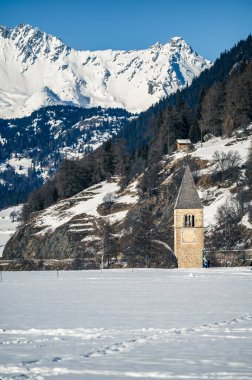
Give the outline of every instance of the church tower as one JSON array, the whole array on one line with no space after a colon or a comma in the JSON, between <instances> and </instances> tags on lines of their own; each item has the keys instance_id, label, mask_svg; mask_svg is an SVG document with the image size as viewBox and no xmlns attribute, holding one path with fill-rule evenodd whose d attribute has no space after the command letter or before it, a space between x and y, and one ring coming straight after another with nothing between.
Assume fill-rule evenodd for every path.
<instances>
[{"instance_id":1,"label":"church tower","mask_svg":"<svg viewBox=\"0 0 252 380\"><path fill-rule=\"evenodd\" d=\"M204 246L203 210L203 207L199 198L193 178L189 167L187 164L184 174L174 209L174 252L178 262L178 268L202 268L202 254Z\"/></svg>"}]
</instances>

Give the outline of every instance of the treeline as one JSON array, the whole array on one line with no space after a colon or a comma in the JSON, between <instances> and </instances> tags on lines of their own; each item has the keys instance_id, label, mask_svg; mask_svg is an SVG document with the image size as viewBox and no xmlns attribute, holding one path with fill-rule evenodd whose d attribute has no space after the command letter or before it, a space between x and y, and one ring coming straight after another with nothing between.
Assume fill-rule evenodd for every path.
<instances>
[{"instance_id":1,"label":"treeline","mask_svg":"<svg viewBox=\"0 0 252 380\"><path fill-rule=\"evenodd\" d=\"M231 49L222 53L211 68L206 70L197 78L195 78L190 86L164 99L157 104L151 107L145 112L141 114L139 118L128 125L119 132L119 138L125 139L127 140L128 148L133 151L144 145L152 137L149 132L150 128L146 128L147 124L153 125L159 113L166 109L170 106L173 107L177 105L181 102L185 103L194 115L198 116L197 112L202 99L211 87L217 83L225 83L229 78L231 73L238 69L242 70L247 63L251 61L252 57L252 37L250 34L247 39L239 42Z\"/></svg>"},{"instance_id":2,"label":"treeline","mask_svg":"<svg viewBox=\"0 0 252 380\"><path fill-rule=\"evenodd\" d=\"M228 52L223 53L212 68L202 73L199 78L195 79L191 86L152 107L121 130L117 136L92 153L77 161L65 161L53 179L31 195L24 209L26 219L31 212L43 209L58 200L75 194L82 189L116 174L124 176L126 183L137 174L144 173L142 180L142 192L155 191L157 174L160 169L160 158L165 154L170 154L174 149L176 138L190 138L194 143L200 139L201 131L205 134L210 133L217 135L230 135L235 128L247 125L252 119L252 65L251 61L252 53L252 39L250 35L247 40L239 42L235 47Z\"/></svg>"},{"instance_id":3,"label":"treeline","mask_svg":"<svg viewBox=\"0 0 252 380\"><path fill-rule=\"evenodd\" d=\"M152 151L157 151L161 153L168 153L173 150L176 138L189 138L194 142L200 141L201 135L201 130L203 133L203 137L208 133L218 136L226 135L230 136L233 131L237 128L246 127L252 119L252 61L240 63L224 81L220 82L216 82L207 90L202 90L200 98L196 109L193 109L179 97L175 106L171 106L159 111L158 115L155 121L155 128L154 137L151 144Z\"/></svg>"},{"instance_id":4,"label":"treeline","mask_svg":"<svg viewBox=\"0 0 252 380\"><path fill-rule=\"evenodd\" d=\"M39 172L31 168L28 169L27 175L22 175L15 172L14 168L10 167L0 173L0 209L4 208L11 204L12 205L17 205L26 201L28 196L33 190L38 188L43 184L43 180Z\"/></svg>"},{"instance_id":5,"label":"treeline","mask_svg":"<svg viewBox=\"0 0 252 380\"><path fill-rule=\"evenodd\" d=\"M252 38L251 33L247 38L247 39L239 41L234 47L227 51L227 50L220 54L220 57L216 59L213 66L209 69L204 71L198 78L195 78L190 86L182 91L181 94L183 99L189 106L196 109L199 102L202 90L210 88L214 83L219 82L226 81L232 71L241 63L250 61L252 58ZM165 107L169 105L175 105L177 100L176 97L176 93L168 98L164 99L160 106Z\"/></svg>"}]
</instances>

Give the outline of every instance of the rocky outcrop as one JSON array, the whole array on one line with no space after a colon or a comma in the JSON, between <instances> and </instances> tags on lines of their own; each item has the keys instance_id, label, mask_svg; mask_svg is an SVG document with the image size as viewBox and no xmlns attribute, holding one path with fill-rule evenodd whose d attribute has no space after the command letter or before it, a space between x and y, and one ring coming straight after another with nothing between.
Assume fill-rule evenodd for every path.
<instances>
[{"instance_id":1,"label":"rocky outcrop","mask_svg":"<svg viewBox=\"0 0 252 380\"><path fill-rule=\"evenodd\" d=\"M120 228L118 226L126 215L129 209L133 207L137 197L137 191L128 191L127 196L127 203L120 202L120 197L125 200L125 191L116 194L120 189L118 182L120 178L112 178L111 180L94 186L41 212L32 213L30 219L18 229L8 242L5 247L3 255L3 259L8 260L15 260L14 268L19 268L20 266L36 268L45 267L54 268L60 264L53 262L49 260L63 260L63 266L69 268L76 267L77 262L80 268L91 268L96 269L100 267L105 241L108 235L119 232ZM107 194L111 194L112 189L115 198L113 202L104 202L103 199ZM120 252L115 255L111 255L110 260L110 265L114 265Z\"/></svg>"},{"instance_id":2,"label":"rocky outcrop","mask_svg":"<svg viewBox=\"0 0 252 380\"><path fill-rule=\"evenodd\" d=\"M36 226L36 219L37 215L32 215L32 218L15 233L6 245L4 252L4 258L7 259L19 258L26 259L48 259L55 258L59 259L74 258L83 253L85 244L81 241L89 234L90 230L83 231L77 226L80 219L79 215L77 220L74 216L69 222L62 225L57 228L52 232L43 233L42 229ZM82 215L82 221L88 221L92 220L84 215ZM71 230L71 229L76 223L76 230ZM84 257L88 256L88 252Z\"/></svg>"}]
</instances>

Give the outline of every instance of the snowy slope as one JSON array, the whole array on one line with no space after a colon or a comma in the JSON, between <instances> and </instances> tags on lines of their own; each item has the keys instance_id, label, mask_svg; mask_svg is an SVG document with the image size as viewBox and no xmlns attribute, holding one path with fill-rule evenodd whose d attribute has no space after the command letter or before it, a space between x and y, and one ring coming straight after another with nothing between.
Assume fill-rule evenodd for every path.
<instances>
[{"instance_id":1,"label":"snowy slope","mask_svg":"<svg viewBox=\"0 0 252 380\"><path fill-rule=\"evenodd\" d=\"M33 217L15 233L6 246L3 255L4 258L8 258L20 252L21 257L29 258L31 253L32 258L36 258L38 246L42 244L41 249L41 253L43 257L52 258L69 258L73 259L76 255L76 250L79 250L80 257L85 253L85 267L88 263L89 268L98 267L100 245L102 233L102 223L110 226L114 228L113 234L115 233L119 237L122 226L120 222L124 221L129 211L138 201L138 190L134 181L126 188L122 190L119 185L120 177L113 177L108 180L87 188L74 196L58 202L42 211L33 214ZM12 246L12 243L17 240L17 245ZM7 251L11 252L10 256L6 255ZM111 203L107 200L114 199ZM22 247L18 247L21 242ZM28 249L29 253L25 254ZM43 243L47 240L46 244Z\"/></svg>"},{"instance_id":2,"label":"snowy slope","mask_svg":"<svg viewBox=\"0 0 252 380\"><path fill-rule=\"evenodd\" d=\"M214 137L210 139L202 144L198 143L194 146L195 150L189 155L195 158L198 158L207 162L208 167L197 172L197 176L199 177L205 174L212 174L216 169L216 165L213 164L213 156L216 151L227 153L233 151L237 151L241 158L241 165L246 163L251 145L252 141L252 123L247 128L250 134L243 138L237 138L236 134L240 135L241 131L234 132L232 137ZM235 184L230 187L222 187L218 186L205 188L198 188L199 194L203 202L208 202L204 207L204 224L205 228L212 226L216 223L216 213L218 208L225 204L225 202L235 198L234 190L236 186ZM186 153L182 152L176 152L173 156L174 161L186 156ZM252 228L252 226L246 218L244 218L244 224L248 228Z\"/></svg>"},{"instance_id":3,"label":"snowy slope","mask_svg":"<svg viewBox=\"0 0 252 380\"><path fill-rule=\"evenodd\" d=\"M114 177L109 181L105 181L90 187L67 200L64 200L44 210L38 217L35 226L41 228L39 234L52 233L57 228L67 223L78 216L85 214L86 217L101 217L97 210L98 206L102 204L105 200L107 195L111 194L114 199L114 202L124 204L128 206L133 205L137 202L138 198L137 191L134 187L134 183L129 186L123 193L118 194L120 190L119 181L121 177ZM114 223L124 219L127 214L127 210L113 213L109 215L110 222ZM88 224L86 222L82 224L78 223L78 227L86 228L84 227ZM70 229L73 233L73 229L76 225L70 225Z\"/></svg>"},{"instance_id":4,"label":"snowy slope","mask_svg":"<svg viewBox=\"0 0 252 380\"><path fill-rule=\"evenodd\" d=\"M34 110L46 105L59 104L75 105L85 107L99 106L106 107L121 107L133 112L141 112L165 96L191 83L192 79L211 66L211 62L198 55L181 37L174 37L167 43L163 45L158 43L145 50L117 51L108 50L104 51L77 51L68 47L59 39L30 26L23 24L13 29L0 26L0 118L21 117L29 114Z\"/></svg>"},{"instance_id":5,"label":"snowy slope","mask_svg":"<svg viewBox=\"0 0 252 380\"><path fill-rule=\"evenodd\" d=\"M243 140L237 140L233 137L229 138L214 138L204 143L202 147L200 147L200 144L196 145L196 151L192 155L209 161L210 166L215 151L223 152L227 153L231 151L238 151L240 155L241 159L241 164L243 164L247 161L248 157L249 149L251 146L251 140L252 142L251 136ZM220 188L217 186L204 190L199 189L201 196L203 200L208 200L209 198L212 200L210 204L204 207L204 223L205 227L213 226L216 222L216 215L217 209L231 199L234 199L235 197L232 191L235 187L235 185L228 188ZM213 166L206 170L210 173L215 170L215 166ZM248 221L247 226L248 228L249 223Z\"/></svg>"},{"instance_id":6,"label":"snowy slope","mask_svg":"<svg viewBox=\"0 0 252 380\"><path fill-rule=\"evenodd\" d=\"M12 221L11 213L15 211L18 215L21 211L22 206L20 204L19 206L7 208L0 211L0 258L2 255L2 253L5 245L12 235L13 235L17 228L20 222L16 220L16 216L14 221Z\"/></svg>"},{"instance_id":7,"label":"snowy slope","mask_svg":"<svg viewBox=\"0 0 252 380\"><path fill-rule=\"evenodd\" d=\"M58 277L55 271L47 272L3 272L0 296L1 309L0 318L0 379L5 380L23 379L32 380L76 380L80 379L99 380L156 379L179 380L250 380L252 371L252 304L249 300L252 292L252 271L248 268L212 268L193 270L120 270L60 272Z\"/></svg>"}]
</instances>

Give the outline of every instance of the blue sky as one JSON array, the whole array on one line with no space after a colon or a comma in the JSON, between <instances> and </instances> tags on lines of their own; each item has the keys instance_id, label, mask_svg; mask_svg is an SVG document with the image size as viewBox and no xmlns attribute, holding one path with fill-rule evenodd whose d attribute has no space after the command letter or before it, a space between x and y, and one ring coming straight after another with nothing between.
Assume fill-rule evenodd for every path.
<instances>
[{"instance_id":1,"label":"blue sky","mask_svg":"<svg viewBox=\"0 0 252 380\"><path fill-rule=\"evenodd\" d=\"M200 54L214 61L223 50L231 48L238 40L246 38L252 31L252 0L186 0L104 0L0 0L0 24L11 27L15 26L21 23L28 23L60 38L71 47L85 50L110 49L144 49L158 41L165 44L172 36L181 36Z\"/></svg>"}]
</instances>

